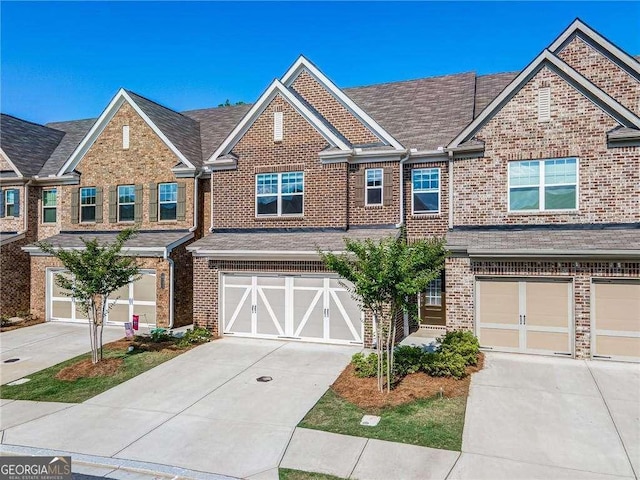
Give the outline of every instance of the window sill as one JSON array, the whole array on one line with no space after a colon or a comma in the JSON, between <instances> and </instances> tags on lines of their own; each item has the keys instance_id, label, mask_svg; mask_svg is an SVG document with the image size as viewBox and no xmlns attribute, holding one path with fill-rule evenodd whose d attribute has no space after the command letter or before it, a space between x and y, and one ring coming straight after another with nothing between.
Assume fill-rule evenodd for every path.
<instances>
[{"instance_id":1,"label":"window sill","mask_svg":"<svg viewBox=\"0 0 640 480\"><path fill-rule=\"evenodd\" d=\"M159 223L167 225L174 224L178 224L178 221L173 219L169 220L158 220L158 224Z\"/></svg>"},{"instance_id":2,"label":"window sill","mask_svg":"<svg viewBox=\"0 0 640 480\"><path fill-rule=\"evenodd\" d=\"M430 212L426 212L422 213L412 213L410 217L414 219L429 218L442 216L442 212L436 212L428 213Z\"/></svg>"},{"instance_id":3,"label":"window sill","mask_svg":"<svg viewBox=\"0 0 640 480\"><path fill-rule=\"evenodd\" d=\"M369 209L380 209L384 207L384 205L383 204L379 204L367 205L365 203L364 208Z\"/></svg>"},{"instance_id":4,"label":"window sill","mask_svg":"<svg viewBox=\"0 0 640 480\"><path fill-rule=\"evenodd\" d=\"M285 216L256 216L255 215L254 220L259 221L265 221L296 220L300 220L304 219L304 215L287 215Z\"/></svg>"},{"instance_id":5,"label":"window sill","mask_svg":"<svg viewBox=\"0 0 640 480\"><path fill-rule=\"evenodd\" d=\"M578 209L574 209L570 210L555 210L533 211L507 211L508 216L545 216L568 215L574 215L580 213Z\"/></svg>"}]
</instances>

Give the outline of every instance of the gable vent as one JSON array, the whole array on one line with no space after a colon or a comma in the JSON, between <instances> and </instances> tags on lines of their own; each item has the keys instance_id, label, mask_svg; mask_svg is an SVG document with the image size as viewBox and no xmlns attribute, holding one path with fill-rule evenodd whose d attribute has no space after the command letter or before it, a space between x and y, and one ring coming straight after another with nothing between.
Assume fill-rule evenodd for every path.
<instances>
[{"instance_id":1,"label":"gable vent","mask_svg":"<svg viewBox=\"0 0 640 480\"><path fill-rule=\"evenodd\" d=\"M129 139L130 141L129 134L129 126L125 124L122 128L122 137L123 149L128 149L129 147Z\"/></svg>"},{"instance_id":2,"label":"gable vent","mask_svg":"<svg viewBox=\"0 0 640 480\"><path fill-rule=\"evenodd\" d=\"M551 96L550 87L543 87L538 90L538 121L543 122L550 121L551 117L550 106L551 100Z\"/></svg>"},{"instance_id":3,"label":"gable vent","mask_svg":"<svg viewBox=\"0 0 640 480\"><path fill-rule=\"evenodd\" d=\"M274 112L274 141L279 142L283 140L283 112L279 111Z\"/></svg>"}]
</instances>

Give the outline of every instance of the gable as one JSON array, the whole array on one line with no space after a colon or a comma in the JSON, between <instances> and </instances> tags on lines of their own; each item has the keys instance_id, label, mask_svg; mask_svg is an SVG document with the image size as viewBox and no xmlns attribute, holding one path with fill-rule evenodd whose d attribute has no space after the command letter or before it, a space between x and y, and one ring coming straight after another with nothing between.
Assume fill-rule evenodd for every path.
<instances>
[{"instance_id":1,"label":"gable","mask_svg":"<svg viewBox=\"0 0 640 480\"><path fill-rule=\"evenodd\" d=\"M304 68L293 80L290 87L294 90L312 106L321 115L332 125L353 145L380 144L384 142L377 136L350 112L323 86Z\"/></svg>"},{"instance_id":2,"label":"gable","mask_svg":"<svg viewBox=\"0 0 640 480\"><path fill-rule=\"evenodd\" d=\"M478 130L495 116L541 69L546 68L554 72L573 88L580 92L621 125L640 130L640 117L622 105L604 91L600 89L562 60L546 49L524 69L472 122L449 143L448 148L452 150L465 148L465 142L471 141Z\"/></svg>"},{"instance_id":3,"label":"gable","mask_svg":"<svg viewBox=\"0 0 640 480\"><path fill-rule=\"evenodd\" d=\"M585 39L582 35L576 34L556 53L559 57L601 89L613 97L628 109L640 115L640 77L633 76Z\"/></svg>"},{"instance_id":4,"label":"gable","mask_svg":"<svg viewBox=\"0 0 640 480\"><path fill-rule=\"evenodd\" d=\"M588 98L572 86L560 75L548 67L544 67L535 75L488 121L478 130L475 137L485 145L485 157L502 157L507 152L518 151L509 155L518 157L506 160L518 159L573 156L582 157L582 148L593 149L594 141L604 152L606 148L607 132L620 125ZM538 122L537 100L539 88L551 88L551 120L547 122Z\"/></svg>"},{"instance_id":5,"label":"gable","mask_svg":"<svg viewBox=\"0 0 640 480\"><path fill-rule=\"evenodd\" d=\"M167 136L152 120L146 112L134 101L129 93L121 88L101 115L95 122L89 131L56 175L60 176L73 171L77 165L98 138L114 116L123 104L128 104L137 114L153 131L156 135L174 154L177 158L178 162L182 163L186 168L195 170L195 166L193 162L186 157ZM149 103L159 108L152 110L147 109L154 118L161 119L165 122L170 122L171 114L180 115L185 121L193 121L193 120L172 111L136 95L135 97L144 100L143 106L147 107ZM199 147L193 149L199 156ZM176 135L180 135L180 132L172 132Z\"/></svg>"},{"instance_id":6,"label":"gable","mask_svg":"<svg viewBox=\"0 0 640 480\"><path fill-rule=\"evenodd\" d=\"M117 108L115 113L86 152L75 166L75 170L81 173L81 184L90 185L141 183L152 176L150 169L168 179L173 178L172 169L178 161L171 149L157 136L155 132L130 104L125 102ZM122 130L125 125L129 127L129 149L123 149Z\"/></svg>"}]
</instances>

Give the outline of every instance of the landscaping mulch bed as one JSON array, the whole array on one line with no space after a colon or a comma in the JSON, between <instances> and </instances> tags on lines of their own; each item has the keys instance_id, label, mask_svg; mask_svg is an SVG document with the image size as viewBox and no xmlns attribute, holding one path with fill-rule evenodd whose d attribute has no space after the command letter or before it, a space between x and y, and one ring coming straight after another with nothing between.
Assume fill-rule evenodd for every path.
<instances>
[{"instance_id":1,"label":"landscaping mulch bed","mask_svg":"<svg viewBox=\"0 0 640 480\"><path fill-rule=\"evenodd\" d=\"M14 330L30 326L39 324L44 323L44 319L39 319L35 319L27 320L17 323L10 325L0 327L0 333Z\"/></svg>"},{"instance_id":2,"label":"landscaping mulch bed","mask_svg":"<svg viewBox=\"0 0 640 480\"><path fill-rule=\"evenodd\" d=\"M355 375L353 364L348 365L331 387L334 392L349 402L361 408L381 408L406 404L416 400L430 398L441 394L448 398L467 396L470 382L470 375L482 369L484 365L484 354L480 353L478 357L478 365L467 367L467 374L464 378L459 380L445 377L433 377L421 372L407 375L389 392L382 393L378 392L377 378L360 378Z\"/></svg>"},{"instance_id":3,"label":"landscaping mulch bed","mask_svg":"<svg viewBox=\"0 0 640 480\"><path fill-rule=\"evenodd\" d=\"M80 378L92 378L104 376L112 376L123 366L123 358L106 358L96 364L93 364L91 359L86 359L68 366L59 371L55 376L56 379L66 381L74 381Z\"/></svg>"}]
</instances>

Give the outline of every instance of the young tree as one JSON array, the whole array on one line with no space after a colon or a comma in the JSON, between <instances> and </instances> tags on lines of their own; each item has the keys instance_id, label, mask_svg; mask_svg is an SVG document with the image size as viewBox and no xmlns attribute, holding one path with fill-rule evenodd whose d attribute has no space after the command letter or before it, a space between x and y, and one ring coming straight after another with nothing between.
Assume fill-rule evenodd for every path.
<instances>
[{"instance_id":1,"label":"young tree","mask_svg":"<svg viewBox=\"0 0 640 480\"><path fill-rule=\"evenodd\" d=\"M113 242L101 244L96 240L82 240L86 248L79 250L59 249L46 242L37 242L38 247L44 252L58 258L71 276L56 274L55 283L61 288L68 291L67 295L74 298L83 313L87 314L89 320L92 362L96 363L102 360L103 329L106 315L109 309L107 300L109 295L121 287L139 278L139 267L134 257L123 256L121 252L124 243L136 234L135 229L125 229L119 233Z\"/></svg>"},{"instance_id":2,"label":"young tree","mask_svg":"<svg viewBox=\"0 0 640 480\"><path fill-rule=\"evenodd\" d=\"M327 267L349 281L352 285L344 284L354 299L359 302L362 308L372 312L375 330L375 345L378 356L378 388L383 393L386 379L387 392L391 387L391 378L393 374L393 356L396 334L396 318L405 312L414 317L418 309L413 297L424 290L430 282L439 277L447 255L442 238L424 239L409 243L403 229L397 237L391 237L375 242L369 239L362 241L345 239L346 253L338 255L328 252L320 252L323 261Z\"/></svg>"}]
</instances>

